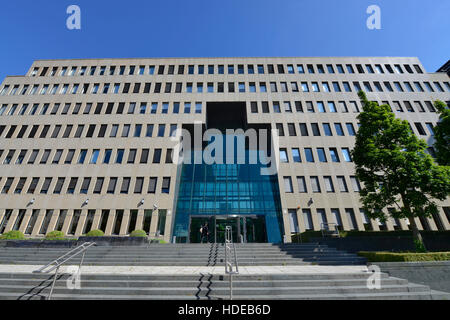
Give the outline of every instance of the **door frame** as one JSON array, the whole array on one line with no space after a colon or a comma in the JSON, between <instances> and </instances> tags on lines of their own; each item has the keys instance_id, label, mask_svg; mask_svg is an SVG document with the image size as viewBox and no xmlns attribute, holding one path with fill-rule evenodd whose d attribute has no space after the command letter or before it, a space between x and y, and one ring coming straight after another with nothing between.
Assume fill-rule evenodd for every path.
<instances>
[{"instance_id":1,"label":"door frame","mask_svg":"<svg viewBox=\"0 0 450 320\"><path fill-rule=\"evenodd\" d=\"M251 218L257 219L263 216L261 215L250 214L242 215L228 215L223 214L219 215L190 215L189 220L189 224L188 233L189 235L187 243L191 243L191 233L192 219L199 218L214 219L214 243L217 243L217 230L216 228L217 224L217 220L224 220L239 219L237 224L238 228L237 233L238 237L238 241L240 240L241 232L241 224L242 218ZM244 230L243 229L244 235L244 243L247 243L246 225L247 221L245 219L243 224ZM210 226L210 230L213 228ZM266 240L267 242L267 237Z\"/></svg>"}]
</instances>

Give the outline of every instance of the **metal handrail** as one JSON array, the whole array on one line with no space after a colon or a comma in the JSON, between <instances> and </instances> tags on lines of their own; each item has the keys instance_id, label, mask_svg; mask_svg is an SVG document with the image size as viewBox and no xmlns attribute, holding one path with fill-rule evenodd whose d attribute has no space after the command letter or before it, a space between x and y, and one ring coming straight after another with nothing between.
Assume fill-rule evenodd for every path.
<instances>
[{"instance_id":1,"label":"metal handrail","mask_svg":"<svg viewBox=\"0 0 450 320\"><path fill-rule=\"evenodd\" d=\"M49 273L56 269L54 276L50 292L47 300L51 300L54 288L59 271L59 269L63 264L77 256L83 253L79 266L79 270L81 270L85 255L87 250L92 246L96 246L96 242L86 242L71 250L65 254L46 265L37 270L33 271L33 273Z\"/></svg>"},{"instance_id":2,"label":"metal handrail","mask_svg":"<svg viewBox=\"0 0 450 320\"><path fill-rule=\"evenodd\" d=\"M339 226L335 223L322 223L321 225L322 237L326 237L325 236L324 232L327 231L332 233L330 234L337 236L339 239L340 235L338 227ZM332 225L334 228L334 230L331 230Z\"/></svg>"},{"instance_id":3,"label":"metal handrail","mask_svg":"<svg viewBox=\"0 0 450 320\"><path fill-rule=\"evenodd\" d=\"M233 300L233 275L239 274L238 260L237 258L236 247L233 242L232 235L232 226L226 226L225 235L225 273L229 275L230 295L230 300Z\"/></svg>"}]
</instances>

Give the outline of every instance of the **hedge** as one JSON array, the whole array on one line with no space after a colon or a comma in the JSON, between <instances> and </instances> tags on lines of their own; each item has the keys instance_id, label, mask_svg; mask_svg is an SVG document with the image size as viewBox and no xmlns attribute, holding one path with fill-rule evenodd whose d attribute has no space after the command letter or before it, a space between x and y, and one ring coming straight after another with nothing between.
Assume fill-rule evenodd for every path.
<instances>
[{"instance_id":1,"label":"hedge","mask_svg":"<svg viewBox=\"0 0 450 320\"><path fill-rule=\"evenodd\" d=\"M421 253L403 253L381 252L369 252L363 251L358 253L359 256L367 258L369 262L410 262L433 261L443 261L450 260L450 252L443 252Z\"/></svg>"},{"instance_id":2,"label":"hedge","mask_svg":"<svg viewBox=\"0 0 450 320\"><path fill-rule=\"evenodd\" d=\"M88 237L102 237L104 236L104 232L101 230L92 230L85 235Z\"/></svg>"},{"instance_id":3,"label":"hedge","mask_svg":"<svg viewBox=\"0 0 450 320\"><path fill-rule=\"evenodd\" d=\"M65 234L63 232L59 231L52 231L47 234L45 238L47 239L45 240L65 240Z\"/></svg>"},{"instance_id":4,"label":"hedge","mask_svg":"<svg viewBox=\"0 0 450 320\"><path fill-rule=\"evenodd\" d=\"M143 230L137 230L133 231L130 235L130 237L147 237L147 233Z\"/></svg>"},{"instance_id":5,"label":"hedge","mask_svg":"<svg viewBox=\"0 0 450 320\"><path fill-rule=\"evenodd\" d=\"M10 231L0 236L0 240L24 240L25 238L24 234L20 231Z\"/></svg>"},{"instance_id":6,"label":"hedge","mask_svg":"<svg viewBox=\"0 0 450 320\"><path fill-rule=\"evenodd\" d=\"M398 230L394 231L339 231L341 238L352 237L406 237L413 238L412 231L406 230ZM322 238L322 231L307 231L302 233L293 235L292 240L293 243L302 242L310 242L310 238ZM450 231L419 231L425 238L427 235L431 236L450 235Z\"/></svg>"}]
</instances>

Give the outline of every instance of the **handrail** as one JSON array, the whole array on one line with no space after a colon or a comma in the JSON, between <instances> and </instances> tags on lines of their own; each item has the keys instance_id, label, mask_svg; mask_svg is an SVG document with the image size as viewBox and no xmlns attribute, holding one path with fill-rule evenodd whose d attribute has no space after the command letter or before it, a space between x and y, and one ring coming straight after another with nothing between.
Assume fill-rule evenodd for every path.
<instances>
[{"instance_id":1,"label":"handrail","mask_svg":"<svg viewBox=\"0 0 450 320\"><path fill-rule=\"evenodd\" d=\"M225 273L229 275L230 291L230 300L233 300L233 275L239 274L238 260L237 258L236 247L233 242L232 235L232 226L226 226L225 235Z\"/></svg>"},{"instance_id":2,"label":"handrail","mask_svg":"<svg viewBox=\"0 0 450 320\"><path fill-rule=\"evenodd\" d=\"M338 237L339 239L340 235L338 227L339 226L335 223L321 223L321 225L322 237L326 237L325 236L324 232L327 231L332 235L334 235ZM331 230L331 227L334 227L334 230Z\"/></svg>"},{"instance_id":3,"label":"handrail","mask_svg":"<svg viewBox=\"0 0 450 320\"><path fill-rule=\"evenodd\" d=\"M63 264L77 256L83 253L79 266L79 270L81 269L84 259L87 250L92 246L96 246L96 242L86 242L71 250L65 254L46 265L37 270L33 271L33 273L49 273L56 269L53 280L51 288L49 295L47 299L51 300L54 288L59 271L59 269Z\"/></svg>"}]
</instances>

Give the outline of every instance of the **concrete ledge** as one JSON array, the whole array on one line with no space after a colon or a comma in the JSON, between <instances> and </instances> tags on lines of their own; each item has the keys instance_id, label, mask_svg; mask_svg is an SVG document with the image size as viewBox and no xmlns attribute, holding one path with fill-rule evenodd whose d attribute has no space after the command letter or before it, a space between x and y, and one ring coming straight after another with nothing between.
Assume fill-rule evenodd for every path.
<instances>
[{"instance_id":1,"label":"concrete ledge","mask_svg":"<svg viewBox=\"0 0 450 320\"><path fill-rule=\"evenodd\" d=\"M415 248L412 236L366 236L364 237L350 236L343 238L310 238L310 241L317 242L323 245L327 245L338 250L343 250L349 252L356 253L360 251L382 251L395 252L408 251L415 252ZM450 251L450 236L446 233L439 235L423 235L425 245L428 251L433 252L439 252Z\"/></svg>"},{"instance_id":2,"label":"concrete ledge","mask_svg":"<svg viewBox=\"0 0 450 320\"><path fill-rule=\"evenodd\" d=\"M77 242L73 240L71 241L61 240L45 241L35 240L37 241L29 240L5 240L0 242L0 247L26 248L70 248L76 246Z\"/></svg>"},{"instance_id":3,"label":"concrete ledge","mask_svg":"<svg viewBox=\"0 0 450 320\"><path fill-rule=\"evenodd\" d=\"M145 246L149 244L148 238L144 237L81 237L78 239L77 246L85 242L95 242L99 246Z\"/></svg>"},{"instance_id":4,"label":"concrete ledge","mask_svg":"<svg viewBox=\"0 0 450 320\"><path fill-rule=\"evenodd\" d=\"M387 273L391 276L406 279L411 282L430 286L432 289L450 293L450 261L435 261L431 262L388 262L370 263L379 267L380 267L381 271Z\"/></svg>"},{"instance_id":5,"label":"concrete ledge","mask_svg":"<svg viewBox=\"0 0 450 320\"><path fill-rule=\"evenodd\" d=\"M145 237L81 237L77 240L6 240L0 241L0 247L27 248L70 248L78 246L86 242L95 242L99 246L146 246L149 244L149 240Z\"/></svg>"}]
</instances>

